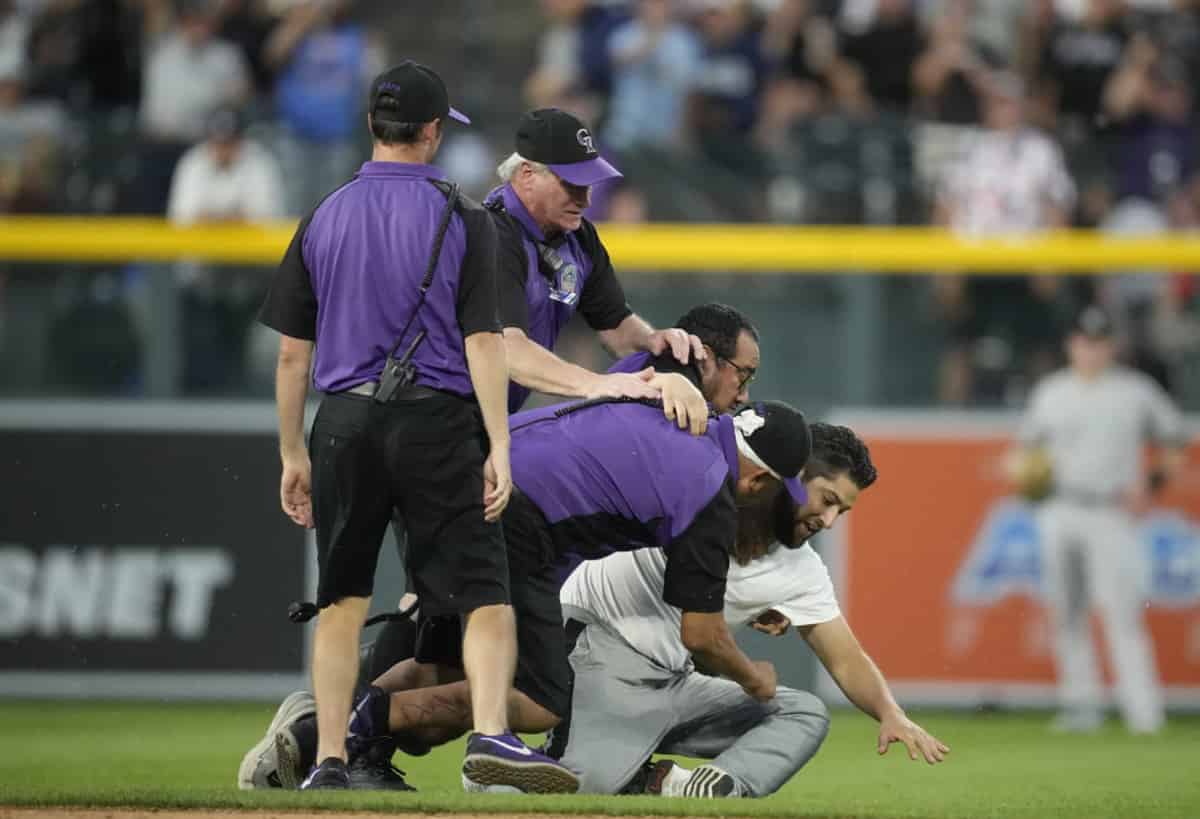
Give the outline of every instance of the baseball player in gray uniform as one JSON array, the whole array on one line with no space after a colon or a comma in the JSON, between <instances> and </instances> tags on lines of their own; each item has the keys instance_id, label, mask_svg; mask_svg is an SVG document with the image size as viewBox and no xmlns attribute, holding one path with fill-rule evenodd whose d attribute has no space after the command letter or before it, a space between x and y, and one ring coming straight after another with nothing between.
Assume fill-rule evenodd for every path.
<instances>
[{"instance_id":1,"label":"baseball player in gray uniform","mask_svg":"<svg viewBox=\"0 0 1200 819\"><path fill-rule=\"evenodd\" d=\"M1098 607L1115 675L1115 698L1129 731L1151 734L1162 726L1164 709L1152 646L1142 617L1147 565L1137 546L1136 521L1149 507L1151 495L1161 487L1182 461L1184 439L1180 415L1164 391L1147 376L1114 363L1114 321L1101 307L1091 305L1078 316L1067 341L1068 367L1046 377L1036 385L1020 430L1016 461L1040 453L1051 464L1052 492L1038 513L1043 549L1043 586L1052 624L1060 710L1053 727L1067 731L1091 731L1101 725L1101 681L1089 628L1089 602ZM1143 465L1143 449L1147 442L1157 445L1149 462Z\"/></svg>"},{"instance_id":2,"label":"baseball player in gray uniform","mask_svg":"<svg viewBox=\"0 0 1200 819\"><path fill-rule=\"evenodd\" d=\"M697 672L703 654L690 650L680 626L682 612L661 599L667 564L654 550L639 550L581 564L560 590L568 636L576 639L569 659L575 676L570 719L554 729L550 755L565 746L561 762L580 773L582 793L640 793L708 798L766 796L778 790L816 753L828 732L829 713L819 698L808 692L781 686L769 701L756 700L733 681ZM892 696L885 679L857 641L841 614L828 571L807 540L849 510L877 475L865 444L847 427L818 423L811 425L813 449L804 473L808 499L803 505L777 504L771 519L761 524L743 514L726 586L724 618L731 628L747 626L779 636L794 625L853 703L880 722L877 750L882 754L892 742L903 742L911 758L940 763L950 749L907 717ZM695 756L713 760L690 771L669 760L647 763L654 752Z\"/></svg>"}]
</instances>

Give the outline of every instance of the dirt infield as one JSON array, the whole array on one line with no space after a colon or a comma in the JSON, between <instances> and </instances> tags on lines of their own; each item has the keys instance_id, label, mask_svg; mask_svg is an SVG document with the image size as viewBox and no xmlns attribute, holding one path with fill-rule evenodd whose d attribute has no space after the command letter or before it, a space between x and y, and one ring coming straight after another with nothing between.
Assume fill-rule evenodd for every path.
<instances>
[{"instance_id":1,"label":"dirt infield","mask_svg":"<svg viewBox=\"0 0 1200 819\"><path fill-rule=\"evenodd\" d=\"M251 810L155 810L151 809L50 807L33 809L0 807L0 819L329 819L332 815L340 819L377 819L380 814L367 812ZM613 819L596 814L500 813L447 813L439 815L445 819ZM389 813L389 819L429 819L430 813ZM622 819L661 819L661 817L622 817Z\"/></svg>"}]
</instances>

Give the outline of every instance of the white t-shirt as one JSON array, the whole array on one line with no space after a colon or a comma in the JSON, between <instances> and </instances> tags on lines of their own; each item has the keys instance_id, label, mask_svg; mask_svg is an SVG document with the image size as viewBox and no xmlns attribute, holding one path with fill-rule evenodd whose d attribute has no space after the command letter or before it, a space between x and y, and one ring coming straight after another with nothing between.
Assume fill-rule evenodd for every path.
<instances>
[{"instance_id":1,"label":"white t-shirt","mask_svg":"<svg viewBox=\"0 0 1200 819\"><path fill-rule=\"evenodd\" d=\"M179 33L171 33L151 47L143 69L143 84L141 122L147 132L159 138L192 141L202 139L206 120L218 106L239 100L248 92L250 80L249 69L241 51L230 42L213 38L194 48Z\"/></svg>"},{"instance_id":2,"label":"white t-shirt","mask_svg":"<svg viewBox=\"0 0 1200 819\"><path fill-rule=\"evenodd\" d=\"M228 166L217 165L207 144L202 143L189 149L177 164L173 177L168 206L168 219L177 224L186 225L209 220L234 220L250 222L263 222L282 218L284 214L281 173L273 155L251 140L244 140L236 157Z\"/></svg>"},{"instance_id":3,"label":"white t-shirt","mask_svg":"<svg viewBox=\"0 0 1200 819\"><path fill-rule=\"evenodd\" d=\"M585 611L593 622L604 622L616 630L634 649L666 669L681 671L691 668L691 657L681 640L681 610L661 600L666 562L662 549L645 549L617 553L600 560L584 561L568 579L560 591L561 604ZM793 550L777 544L765 555L744 567L731 560L726 590L724 616L731 629L747 625L768 609L775 609L790 619L793 627L828 622L841 614L829 574L819 555L808 544Z\"/></svg>"},{"instance_id":4,"label":"white t-shirt","mask_svg":"<svg viewBox=\"0 0 1200 819\"><path fill-rule=\"evenodd\" d=\"M979 133L961 161L950 168L940 193L940 199L950 213L951 227L956 231L970 236L1029 233L1047 227L1046 206L1054 206L1061 210L1069 209L1075 198L1074 186L1057 143L1033 129L1023 129L1015 132L983 131Z\"/></svg>"}]
</instances>

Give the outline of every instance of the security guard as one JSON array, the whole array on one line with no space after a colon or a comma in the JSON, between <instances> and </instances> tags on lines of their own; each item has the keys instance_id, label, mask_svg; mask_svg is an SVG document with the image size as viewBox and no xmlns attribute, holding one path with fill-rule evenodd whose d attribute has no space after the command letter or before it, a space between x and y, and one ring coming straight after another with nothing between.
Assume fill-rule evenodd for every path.
<instances>
[{"instance_id":1,"label":"security guard","mask_svg":"<svg viewBox=\"0 0 1200 819\"><path fill-rule=\"evenodd\" d=\"M1051 615L1061 711L1053 727L1059 730L1078 732L1095 730L1101 724L1101 681L1089 627L1089 601L1097 604L1116 677L1115 695L1127 727L1134 733L1156 732L1163 724L1163 704L1151 642L1144 625L1144 557L1138 550L1136 521L1149 507L1150 499L1182 461L1183 432L1179 413L1161 388L1147 376L1114 364L1113 320L1102 308L1092 305L1079 314L1066 345L1070 367L1047 377L1036 386L1020 432L1021 447L1014 465L1040 451L1049 461L1053 478L1051 494L1039 514L1043 551L1044 590ZM1148 470L1143 469L1142 449L1147 440L1158 445L1157 462Z\"/></svg>"},{"instance_id":2,"label":"security guard","mask_svg":"<svg viewBox=\"0 0 1200 819\"><path fill-rule=\"evenodd\" d=\"M302 788L409 787L390 768L391 783L356 782L345 762L347 725L359 656L359 635L369 604L376 562L385 529L396 511L405 522L410 577L427 613L465 617L464 667L472 688L473 724L484 740L474 755L491 780L527 790L574 791L578 779L559 764L528 749L508 731L506 707L516 656L515 625L509 600L508 569L499 519L512 491L505 399L508 377L495 293L495 224L482 208L467 201L429 165L440 144L446 118L470 122L449 106L445 85L430 68L408 61L378 76L370 89L368 122L373 138L373 156L352 180L328 196L299 225L262 310L261 320L281 333L277 389L283 469L280 495L285 512L297 523L316 528L320 572L312 668L319 730L318 762ZM325 394L306 451L303 442L303 409L315 341L314 387Z\"/></svg>"},{"instance_id":3,"label":"security guard","mask_svg":"<svg viewBox=\"0 0 1200 819\"><path fill-rule=\"evenodd\" d=\"M560 332L578 311L609 350L620 358L642 350L658 355L668 352L681 363L707 357L698 339L678 328L656 330L629 307L606 250L593 224L584 217L593 185L622 176L616 168L600 156L586 123L566 111L550 108L527 112L520 120L515 137L515 150L497 169L503 183L486 198L485 205L497 215L501 301L505 340L513 383L510 389L510 411L517 411L532 390L569 397L611 397L663 399L667 414L687 426L686 414L701 422L692 429L702 431L706 413L700 393L675 380L649 382L651 373L595 373L561 359L552 352Z\"/></svg>"}]
</instances>

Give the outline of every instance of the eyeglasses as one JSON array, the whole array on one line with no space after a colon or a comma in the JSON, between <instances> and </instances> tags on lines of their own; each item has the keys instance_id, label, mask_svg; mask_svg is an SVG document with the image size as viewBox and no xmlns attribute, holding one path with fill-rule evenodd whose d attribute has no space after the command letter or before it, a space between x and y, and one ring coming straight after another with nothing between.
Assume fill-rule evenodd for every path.
<instances>
[{"instance_id":1,"label":"eyeglasses","mask_svg":"<svg viewBox=\"0 0 1200 819\"><path fill-rule=\"evenodd\" d=\"M743 366L730 359L718 355L716 358L734 368L739 377L739 392L744 390L753 382L757 375L756 368Z\"/></svg>"}]
</instances>

